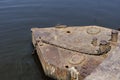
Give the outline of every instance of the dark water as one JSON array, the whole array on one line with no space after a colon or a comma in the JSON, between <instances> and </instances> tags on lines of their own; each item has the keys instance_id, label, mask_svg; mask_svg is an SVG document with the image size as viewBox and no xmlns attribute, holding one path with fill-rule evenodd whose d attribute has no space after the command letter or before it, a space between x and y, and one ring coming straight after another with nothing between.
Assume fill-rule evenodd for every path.
<instances>
[{"instance_id":1,"label":"dark water","mask_svg":"<svg viewBox=\"0 0 120 80\"><path fill-rule=\"evenodd\" d=\"M115 29L119 27L120 27L120 0L0 0L0 80L46 80L46 79L40 66L38 65L39 63L31 54L33 49L31 43L31 35L30 28L33 27L43 27L52 26L57 24L76 25L97 25L104 26ZM47 79L50 80L52 79Z\"/></svg>"}]
</instances>

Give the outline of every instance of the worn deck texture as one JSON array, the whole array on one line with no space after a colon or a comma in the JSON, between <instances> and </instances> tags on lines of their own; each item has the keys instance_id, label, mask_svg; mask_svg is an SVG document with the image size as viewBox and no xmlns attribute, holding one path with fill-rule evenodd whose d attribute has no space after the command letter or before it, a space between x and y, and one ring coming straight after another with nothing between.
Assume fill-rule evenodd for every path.
<instances>
[{"instance_id":1,"label":"worn deck texture","mask_svg":"<svg viewBox=\"0 0 120 80\"><path fill-rule=\"evenodd\" d=\"M72 27L58 26L59 27L45 28L32 28L32 38L33 44L37 51L38 56L41 62L45 74L56 79L61 80L83 80L85 77L86 79L84 80L109 80L110 76L111 75L114 79L111 78L111 80L119 80L119 74L117 75L114 77L115 73L116 74L113 68L116 70L118 69L117 73L118 72L119 73L119 66L120 64L120 63L116 61L119 61L119 49L118 45L120 41L118 38L117 42L111 42L111 33L112 29L105 28L97 26L88 26L80 27L76 26ZM107 51L107 53L99 55L97 51L99 50L100 42L102 40L106 41L110 43L110 51ZM91 41L95 38L97 38L97 42L94 46ZM96 78L93 78L99 76L104 77L100 79L98 79L99 77L95 79ZM104 72L108 75L107 77L103 74ZM118 33L118 37L120 36ZM109 73L113 73L113 74L109 74ZM116 58L116 59L113 58L117 57ZM111 66L112 64L113 66L113 67ZM118 67L118 68L116 68L114 67Z\"/></svg>"},{"instance_id":2,"label":"worn deck texture","mask_svg":"<svg viewBox=\"0 0 120 80\"><path fill-rule=\"evenodd\" d=\"M120 80L120 44L112 53L112 54L105 59L94 71L95 72L93 72L84 80Z\"/></svg>"}]
</instances>

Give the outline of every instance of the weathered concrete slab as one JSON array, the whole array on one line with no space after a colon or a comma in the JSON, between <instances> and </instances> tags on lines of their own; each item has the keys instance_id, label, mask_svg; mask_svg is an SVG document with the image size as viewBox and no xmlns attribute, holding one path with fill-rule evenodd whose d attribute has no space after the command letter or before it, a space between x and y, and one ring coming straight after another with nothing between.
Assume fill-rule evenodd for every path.
<instances>
[{"instance_id":1,"label":"weathered concrete slab","mask_svg":"<svg viewBox=\"0 0 120 80\"><path fill-rule=\"evenodd\" d=\"M95 70L95 71L90 74L85 80L120 80L120 46L118 46L112 53L112 54L105 59Z\"/></svg>"},{"instance_id":2,"label":"weathered concrete slab","mask_svg":"<svg viewBox=\"0 0 120 80\"><path fill-rule=\"evenodd\" d=\"M56 26L58 27L44 28L32 28L32 41L34 46L37 51L37 53L42 64L45 74L55 79L62 80L82 80L91 74L107 57L112 55L113 51L115 51L117 46L120 42L119 35L120 37L119 31L114 31L111 29L101 27L97 26L83 26L85 27L75 26L68 27L64 26Z\"/></svg>"}]
</instances>

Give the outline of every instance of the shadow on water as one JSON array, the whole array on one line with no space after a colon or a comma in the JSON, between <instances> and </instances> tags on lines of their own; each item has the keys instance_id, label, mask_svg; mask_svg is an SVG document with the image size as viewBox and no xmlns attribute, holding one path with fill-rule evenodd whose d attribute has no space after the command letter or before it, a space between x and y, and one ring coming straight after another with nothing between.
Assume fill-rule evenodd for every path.
<instances>
[{"instance_id":1,"label":"shadow on water","mask_svg":"<svg viewBox=\"0 0 120 80\"><path fill-rule=\"evenodd\" d=\"M46 76L43 70L41 62L40 62L37 54L35 50L32 52L34 53L33 56L34 60L38 67L40 72L41 72L41 76L43 77L43 80L56 80L51 78L47 76Z\"/></svg>"}]
</instances>

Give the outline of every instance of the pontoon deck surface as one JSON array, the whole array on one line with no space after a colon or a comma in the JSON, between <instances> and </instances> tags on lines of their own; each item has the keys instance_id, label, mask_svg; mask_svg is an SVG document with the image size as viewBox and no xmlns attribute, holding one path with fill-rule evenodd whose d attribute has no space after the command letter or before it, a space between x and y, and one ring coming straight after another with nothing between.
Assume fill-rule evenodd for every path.
<instances>
[{"instance_id":1,"label":"pontoon deck surface","mask_svg":"<svg viewBox=\"0 0 120 80\"><path fill-rule=\"evenodd\" d=\"M70 26L68 27L64 25L60 25L58 26L47 28L33 28L31 29L32 33L32 41L35 48L37 52L37 54L42 65L44 71L46 75L58 80L120 80L120 44L119 46L120 40L120 32L116 30L106 28L97 26Z\"/></svg>"}]
</instances>

